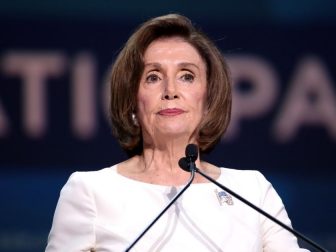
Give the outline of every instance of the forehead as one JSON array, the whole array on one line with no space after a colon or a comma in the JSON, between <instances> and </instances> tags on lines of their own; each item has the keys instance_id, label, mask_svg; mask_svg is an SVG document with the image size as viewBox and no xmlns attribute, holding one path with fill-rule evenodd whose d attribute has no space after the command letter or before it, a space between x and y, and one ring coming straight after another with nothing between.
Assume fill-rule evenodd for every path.
<instances>
[{"instance_id":1,"label":"forehead","mask_svg":"<svg viewBox=\"0 0 336 252\"><path fill-rule=\"evenodd\" d=\"M145 51L144 56L144 61L147 62L153 60L163 60L169 58L179 60L186 60L186 59L194 61L201 63L204 63L203 60L198 52L194 47L194 46L189 43L180 37L170 37L168 38L160 38L155 40L151 42Z\"/></svg>"}]
</instances>

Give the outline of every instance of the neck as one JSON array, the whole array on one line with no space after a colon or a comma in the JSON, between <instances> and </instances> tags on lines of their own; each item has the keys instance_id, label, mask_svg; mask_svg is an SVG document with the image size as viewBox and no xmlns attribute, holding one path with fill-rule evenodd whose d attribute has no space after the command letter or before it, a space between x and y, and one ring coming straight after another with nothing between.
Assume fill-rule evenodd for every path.
<instances>
[{"instance_id":1,"label":"neck","mask_svg":"<svg viewBox=\"0 0 336 252\"><path fill-rule=\"evenodd\" d=\"M160 174L165 174L169 173L174 174L181 174L183 175L188 174L179 167L178 163L181 158L185 156L185 150L186 146L191 142L186 139L179 139L175 138L164 142L157 142L154 144L152 143L148 144L144 143L144 149L140 159L141 164L140 165L141 169L145 172L160 172ZM199 159L196 164L199 166Z\"/></svg>"},{"instance_id":2,"label":"neck","mask_svg":"<svg viewBox=\"0 0 336 252\"><path fill-rule=\"evenodd\" d=\"M183 170L178 164L180 158L185 157L185 148L190 143L194 143L197 141L189 141L187 140L183 141L175 137L172 141L165 141L164 144L155 144L144 141L143 153L139 156L135 156L119 165L118 170L119 173L127 177L147 183L163 185L184 185L190 177L190 173ZM205 162L201 162L198 158L195 163L198 168L202 170L215 179L217 179L220 174L220 170L216 167ZM202 177L196 174L194 179L194 183L200 183L209 182Z\"/></svg>"},{"instance_id":3,"label":"neck","mask_svg":"<svg viewBox=\"0 0 336 252\"><path fill-rule=\"evenodd\" d=\"M185 156L185 148L188 143L182 145L171 143L164 146L158 146L152 147L154 146L148 147L144 146L142 157L144 164L144 169L153 169L157 170L164 169L168 171L180 171L181 169L178 164L178 162L181 158Z\"/></svg>"}]
</instances>

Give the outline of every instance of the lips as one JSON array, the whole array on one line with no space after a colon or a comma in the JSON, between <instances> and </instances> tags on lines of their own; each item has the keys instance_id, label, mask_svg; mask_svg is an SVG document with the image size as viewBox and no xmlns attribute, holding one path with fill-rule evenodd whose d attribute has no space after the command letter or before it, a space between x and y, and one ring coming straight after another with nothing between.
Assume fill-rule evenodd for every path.
<instances>
[{"instance_id":1,"label":"lips","mask_svg":"<svg viewBox=\"0 0 336 252\"><path fill-rule=\"evenodd\" d=\"M176 108L171 108L167 109L164 109L159 111L158 114L164 116L176 116L181 114L185 112L184 110Z\"/></svg>"}]
</instances>

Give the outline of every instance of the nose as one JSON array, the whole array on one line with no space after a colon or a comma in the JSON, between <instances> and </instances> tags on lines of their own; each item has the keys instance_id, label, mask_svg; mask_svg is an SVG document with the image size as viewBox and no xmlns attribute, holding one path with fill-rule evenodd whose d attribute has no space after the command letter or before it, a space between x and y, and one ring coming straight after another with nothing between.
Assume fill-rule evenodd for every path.
<instances>
[{"instance_id":1,"label":"nose","mask_svg":"<svg viewBox=\"0 0 336 252\"><path fill-rule=\"evenodd\" d=\"M172 81L167 80L161 99L164 100L171 100L178 99L179 97L178 93L176 89L176 84Z\"/></svg>"},{"instance_id":2,"label":"nose","mask_svg":"<svg viewBox=\"0 0 336 252\"><path fill-rule=\"evenodd\" d=\"M163 100L173 100L178 98L178 96L176 95L171 95L167 94L163 96L162 99Z\"/></svg>"}]
</instances>

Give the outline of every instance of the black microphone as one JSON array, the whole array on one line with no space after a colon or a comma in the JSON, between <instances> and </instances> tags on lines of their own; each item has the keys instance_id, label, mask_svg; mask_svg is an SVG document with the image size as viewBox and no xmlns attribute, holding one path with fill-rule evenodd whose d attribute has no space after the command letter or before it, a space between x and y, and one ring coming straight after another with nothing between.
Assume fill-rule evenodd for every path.
<instances>
[{"instance_id":1,"label":"black microphone","mask_svg":"<svg viewBox=\"0 0 336 252\"><path fill-rule=\"evenodd\" d=\"M180 159L178 163L179 163L179 165L184 171L188 172L195 171L196 166L195 165L195 161L197 160L198 156L198 149L196 145L194 144L188 144L185 151L185 155L186 157Z\"/></svg>"},{"instance_id":2,"label":"black microphone","mask_svg":"<svg viewBox=\"0 0 336 252\"><path fill-rule=\"evenodd\" d=\"M187 170L191 172L191 173L190 177L187 183L178 194L176 194L172 200L169 203L158 215L145 229L129 246L125 251L126 252L130 251L135 244L144 236L147 232L161 217L174 203L186 190L191 184L193 181L195 174L195 170L193 169L191 170ZM189 156L190 160L195 160L193 162L197 159L197 155L196 158L194 159L194 157L190 158ZM197 150L196 153L197 154Z\"/></svg>"},{"instance_id":3,"label":"black microphone","mask_svg":"<svg viewBox=\"0 0 336 252\"><path fill-rule=\"evenodd\" d=\"M197 146L193 144L189 144L186 148L186 157L179 159L179 165L184 171L197 172L208 180L216 185L236 198L255 210L260 213L264 216L276 223L299 238L300 238L320 251L325 252L329 252L323 248L319 245L294 229L288 226L274 217L269 214L247 200L238 194L221 184L209 176L204 173L196 167L195 162L197 158L198 154L198 150ZM194 164L190 164L191 161ZM196 157L196 159L192 158ZM196 150L196 155L195 153Z\"/></svg>"}]
</instances>

